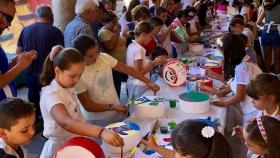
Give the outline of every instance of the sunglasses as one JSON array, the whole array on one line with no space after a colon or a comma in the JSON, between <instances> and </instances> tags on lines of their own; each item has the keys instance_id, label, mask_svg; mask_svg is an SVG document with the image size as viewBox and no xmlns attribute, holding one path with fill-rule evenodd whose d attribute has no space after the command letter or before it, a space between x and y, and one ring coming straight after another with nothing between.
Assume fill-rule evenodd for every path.
<instances>
[{"instance_id":1,"label":"sunglasses","mask_svg":"<svg viewBox=\"0 0 280 158\"><path fill-rule=\"evenodd\" d=\"M11 23L13 21L14 17L14 16L9 15L1 11L0 12L3 16L4 15L8 22Z\"/></svg>"}]
</instances>

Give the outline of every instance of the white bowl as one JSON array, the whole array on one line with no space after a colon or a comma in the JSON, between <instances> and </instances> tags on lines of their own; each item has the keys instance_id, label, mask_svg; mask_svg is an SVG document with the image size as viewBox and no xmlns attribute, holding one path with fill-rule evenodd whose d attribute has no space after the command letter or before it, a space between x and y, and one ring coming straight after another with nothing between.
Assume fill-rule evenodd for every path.
<instances>
[{"instance_id":1,"label":"white bowl","mask_svg":"<svg viewBox=\"0 0 280 158\"><path fill-rule=\"evenodd\" d=\"M146 99L150 100L150 101L138 104L135 103L135 116L138 118L158 118L162 116L165 112L165 105L163 99L159 102L155 102L158 104L153 104L154 99L156 98L160 98L161 97L153 96L145 96ZM140 99L144 97L139 98ZM136 101L137 103L137 100Z\"/></svg>"}]
</instances>

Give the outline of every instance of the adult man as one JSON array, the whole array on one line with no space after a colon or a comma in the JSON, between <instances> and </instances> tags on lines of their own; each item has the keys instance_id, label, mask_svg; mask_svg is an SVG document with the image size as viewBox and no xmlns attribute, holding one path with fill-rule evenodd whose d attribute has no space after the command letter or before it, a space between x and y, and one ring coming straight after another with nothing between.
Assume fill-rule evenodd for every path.
<instances>
[{"instance_id":1,"label":"adult man","mask_svg":"<svg viewBox=\"0 0 280 158\"><path fill-rule=\"evenodd\" d=\"M16 96L16 90L12 82L20 72L26 68L28 66L29 66L32 61L32 60L36 58L36 52L33 51L19 55L13 60L12 64L9 65L7 57L4 51L0 45L0 101L7 97L11 97ZM16 11L15 6L15 2L12 0L1 0L0 3L0 34L8 27L10 26L13 19Z\"/></svg>"},{"instance_id":2,"label":"adult man","mask_svg":"<svg viewBox=\"0 0 280 158\"><path fill-rule=\"evenodd\" d=\"M77 16L67 25L65 30L64 33L64 37L65 47L73 47L72 42L78 35L83 34L89 36L94 39L96 39L97 35L95 35L94 30L93 24L97 23L97 22L101 21L102 17L102 14L98 7L99 3L95 0L77 0L77 2L75 8L75 12Z\"/></svg>"},{"instance_id":3,"label":"adult man","mask_svg":"<svg viewBox=\"0 0 280 158\"><path fill-rule=\"evenodd\" d=\"M37 50L37 59L33 61L31 65L27 69L25 73L25 83L28 89L28 97L29 101L34 103L36 108L36 113L37 119L40 114L40 108L39 104L40 98L40 93L42 85L39 82L39 77L42 70L43 64L46 58L50 52L53 46L58 45L64 45L64 38L62 32L57 28L52 25L53 21L53 13L51 7L46 4L42 4L37 7L35 15L36 17L36 22L28 26L24 27L20 35L17 45L17 54L28 51L33 50Z\"/></svg>"}]
</instances>

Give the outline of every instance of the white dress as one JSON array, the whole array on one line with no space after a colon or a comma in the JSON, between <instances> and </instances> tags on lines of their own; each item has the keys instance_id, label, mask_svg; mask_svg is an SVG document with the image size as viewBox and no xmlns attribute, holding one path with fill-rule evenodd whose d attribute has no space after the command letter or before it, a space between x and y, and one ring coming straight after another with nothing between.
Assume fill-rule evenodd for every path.
<instances>
[{"instance_id":1,"label":"white dress","mask_svg":"<svg viewBox=\"0 0 280 158\"><path fill-rule=\"evenodd\" d=\"M120 104L118 96L114 85L112 73L112 69L117 65L118 61L110 55L104 53L100 53L97 58L96 63L86 66L84 73L82 74L80 82L75 86L75 88L78 94L88 91L90 96L93 101L102 104ZM106 124L118 121L122 118L119 114L114 111L98 112L87 112L81 105L81 110L86 121L91 123L95 120L102 120L106 122Z\"/></svg>"},{"instance_id":2,"label":"white dress","mask_svg":"<svg viewBox=\"0 0 280 158\"><path fill-rule=\"evenodd\" d=\"M243 62L243 60L240 64L235 67L235 77L231 80L229 82L231 90L235 93L236 93L237 89L237 85L246 85L259 74L262 73L262 72L259 67L255 64L250 62ZM252 102L252 98L250 98L247 94L246 97L244 101L240 102L240 106L243 113L243 122L245 122L258 115L259 111L257 110Z\"/></svg>"},{"instance_id":3,"label":"white dress","mask_svg":"<svg viewBox=\"0 0 280 158\"><path fill-rule=\"evenodd\" d=\"M79 106L77 97L75 92L73 88L64 88L59 85L55 79L49 85L42 88L40 104L40 107L42 114L44 122L44 128L43 135L48 139L46 143L44 145L40 158L53 158L54 155L57 150L68 140L74 137L79 136L77 135L69 132L65 130L55 121L50 112L51 112L52 107L57 104L63 104L72 118L80 121L83 122L84 120L81 113Z\"/></svg>"}]
</instances>

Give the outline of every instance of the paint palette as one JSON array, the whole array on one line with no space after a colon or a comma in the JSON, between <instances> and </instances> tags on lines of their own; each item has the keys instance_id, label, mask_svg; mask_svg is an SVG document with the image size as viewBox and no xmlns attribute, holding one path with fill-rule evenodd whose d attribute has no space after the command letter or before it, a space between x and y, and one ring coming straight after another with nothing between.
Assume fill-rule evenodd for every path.
<instances>
[{"instance_id":1,"label":"paint palette","mask_svg":"<svg viewBox=\"0 0 280 158\"><path fill-rule=\"evenodd\" d=\"M171 86L180 86L185 83L187 77L187 73L186 66L184 64L177 60L170 60L165 66L163 70L163 77L166 83L170 85Z\"/></svg>"}]
</instances>

